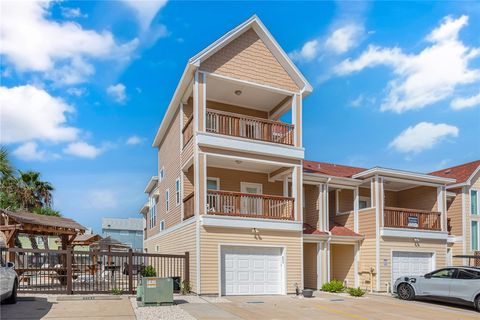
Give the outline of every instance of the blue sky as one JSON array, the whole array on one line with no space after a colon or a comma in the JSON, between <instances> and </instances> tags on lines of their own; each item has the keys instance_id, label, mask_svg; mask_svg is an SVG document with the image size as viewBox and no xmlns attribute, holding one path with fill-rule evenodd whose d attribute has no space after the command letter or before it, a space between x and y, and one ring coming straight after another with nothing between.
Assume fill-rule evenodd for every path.
<instances>
[{"instance_id":1,"label":"blue sky","mask_svg":"<svg viewBox=\"0 0 480 320\"><path fill-rule=\"evenodd\" d=\"M223 34L254 14L258 15L280 44L314 86L314 91L304 102L304 143L307 159L367 167L380 166L426 172L480 158L480 2L385 2L373 3L351 2L216 2L106 1L54 2L46 3L2 1L1 42L1 143L10 150L14 164L19 168L37 170L56 187L54 204L63 214L99 231L101 217L139 217L138 211L146 199L143 190L148 178L156 173L156 153L151 143L187 60Z\"/></svg>"}]
</instances>

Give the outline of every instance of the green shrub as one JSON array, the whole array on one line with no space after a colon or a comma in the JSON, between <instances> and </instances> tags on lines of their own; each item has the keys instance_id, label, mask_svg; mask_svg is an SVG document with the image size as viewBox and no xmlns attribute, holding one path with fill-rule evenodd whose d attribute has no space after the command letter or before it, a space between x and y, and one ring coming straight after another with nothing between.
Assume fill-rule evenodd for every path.
<instances>
[{"instance_id":1,"label":"green shrub","mask_svg":"<svg viewBox=\"0 0 480 320\"><path fill-rule=\"evenodd\" d=\"M357 288L349 288L346 290L350 295L356 297L360 297L362 296L367 292L359 287Z\"/></svg>"},{"instance_id":2,"label":"green shrub","mask_svg":"<svg viewBox=\"0 0 480 320\"><path fill-rule=\"evenodd\" d=\"M142 277L156 277L156 272L153 266L149 265L142 269L140 273Z\"/></svg>"},{"instance_id":3,"label":"green shrub","mask_svg":"<svg viewBox=\"0 0 480 320\"><path fill-rule=\"evenodd\" d=\"M122 295L123 293L123 291L122 290L117 288L113 288L112 290L112 294L115 295Z\"/></svg>"},{"instance_id":4,"label":"green shrub","mask_svg":"<svg viewBox=\"0 0 480 320\"><path fill-rule=\"evenodd\" d=\"M342 282L337 280L333 280L329 282L322 285L322 291L331 292L335 292L333 293L339 292L343 292L345 288Z\"/></svg>"},{"instance_id":5,"label":"green shrub","mask_svg":"<svg viewBox=\"0 0 480 320\"><path fill-rule=\"evenodd\" d=\"M182 281L181 284L180 288L180 292L182 295L186 295L186 294L190 293L191 289L191 286L189 282L187 281Z\"/></svg>"}]
</instances>

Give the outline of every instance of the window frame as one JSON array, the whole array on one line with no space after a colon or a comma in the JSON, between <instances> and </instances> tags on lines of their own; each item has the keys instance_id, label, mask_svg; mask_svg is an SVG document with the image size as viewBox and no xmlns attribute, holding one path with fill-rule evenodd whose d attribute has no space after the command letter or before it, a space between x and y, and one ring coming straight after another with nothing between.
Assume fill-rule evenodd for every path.
<instances>
[{"instance_id":1,"label":"window frame","mask_svg":"<svg viewBox=\"0 0 480 320\"><path fill-rule=\"evenodd\" d=\"M163 218L160 222L159 226L160 230L160 231L164 231L166 229L165 225L165 221Z\"/></svg>"},{"instance_id":2,"label":"window frame","mask_svg":"<svg viewBox=\"0 0 480 320\"><path fill-rule=\"evenodd\" d=\"M168 188L165 191L165 208L166 212L169 212L170 211L170 207L169 202L170 192Z\"/></svg>"},{"instance_id":3,"label":"window frame","mask_svg":"<svg viewBox=\"0 0 480 320\"><path fill-rule=\"evenodd\" d=\"M372 206L371 201L371 197L365 196L361 196L357 197L359 198L359 210L371 208ZM365 208L360 208L360 203L361 201L365 201L367 205Z\"/></svg>"},{"instance_id":4,"label":"window frame","mask_svg":"<svg viewBox=\"0 0 480 320\"><path fill-rule=\"evenodd\" d=\"M213 189L208 189L208 180L212 180L216 181L217 187L216 191L220 190L220 178L212 177L207 177L206 184L207 190L215 190Z\"/></svg>"},{"instance_id":5,"label":"window frame","mask_svg":"<svg viewBox=\"0 0 480 320\"><path fill-rule=\"evenodd\" d=\"M475 217L480 217L480 201L479 197L480 193L480 190L475 188L471 188L473 189L470 189L470 215L474 216ZM473 203L472 199L473 199L472 195L474 191L476 194L476 213L473 213Z\"/></svg>"},{"instance_id":6,"label":"window frame","mask_svg":"<svg viewBox=\"0 0 480 320\"><path fill-rule=\"evenodd\" d=\"M476 251L480 250L480 221L476 220L471 220L470 223L470 247L471 251ZM474 231L474 222L476 225L476 248L474 246L473 229Z\"/></svg>"},{"instance_id":7,"label":"window frame","mask_svg":"<svg viewBox=\"0 0 480 320\"><path fill-rule=\"evenodd\" d=\"M149 197L149 229L151 229L155 227L156 225L156 201L154 196L153 195Z\"/></svg>"},{"instance_id":8,"label":"window frame","mask_svg":"<svg viewBox=\"0 0 480 320\"><path fill-rule=\"evenodd\" d=\"M181 191L182 187L181 184L181 180L179 176L175 181L175 200L176 206L180 205L181 203Z\"/></svg>"}]
</instances>

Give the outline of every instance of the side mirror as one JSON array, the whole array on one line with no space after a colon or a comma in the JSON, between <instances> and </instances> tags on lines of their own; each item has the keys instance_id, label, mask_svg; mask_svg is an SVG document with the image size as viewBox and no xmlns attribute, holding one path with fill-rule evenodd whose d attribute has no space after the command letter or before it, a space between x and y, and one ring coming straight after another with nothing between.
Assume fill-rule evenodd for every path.
<instances>
[{"instance_id":1,"label":"side mirror","mask_svg":"<svg viewBox=\"0 0 480 320\"><path fill-rule=\"evenodd\" d=\"M425 274L425 276L423 276L427 279L430 279L432 276L430 273L429 274Z\"/></svg>"},{"instance_id":2,"label":"side mirror","mask_svg":"<svg viewBox=\"0 0 480 320\"><path fill-rule=\"evenodd\" d=\"M12 269L16 266L15 265L13 262L7 262L6 265L7 268Z\"/></svg>"}]
</instances>

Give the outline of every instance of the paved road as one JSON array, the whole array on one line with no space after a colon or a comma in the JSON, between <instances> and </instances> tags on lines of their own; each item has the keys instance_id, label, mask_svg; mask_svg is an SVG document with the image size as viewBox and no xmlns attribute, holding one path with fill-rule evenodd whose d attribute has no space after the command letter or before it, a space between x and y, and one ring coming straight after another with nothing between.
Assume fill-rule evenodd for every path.
<instances>
[{"instance_id":1,"label":"paved road","mask_svg":"<svg viewBox=\"0 0 480 320\"><path fill-rule=\"evenodd\" d=\"M34 298L23 298L14 305L1 305L0 310L0 318L12 320L20 319L24 320L43 319L53 319L57 320L66 319L110 320L114 319L125 320L135 320L135 315L128 298L124 297L120 298L115 297L107 300L104 296L94 300L83 300L76 296L73 301L70 297L62 299L62 297L46 298L38 297ZM93 299L90 295L87 299Z\"/></svg>"},{"instance_id":2,"label":"paved road","mask_svg":"<svg viewBox=\"0 0 480 320\"><path fill-rule=\"evenodd\" d=\"M316 297L311 299L300 299L292 297L229 297L230 303L219 303L203 305L197 304L187 304L180 307L199 320L227 319L232 320L244 319L261 320L274 319L278 320L283 319L287 320L294 319L364 320L371 319L405 320L424 319L447 320L453 319L480 320L480 314L469 308L434 303L402 301L391 297L379 296L370 296L362 298L353 298L321 293Z\"/></svg>"}]
</instances>

